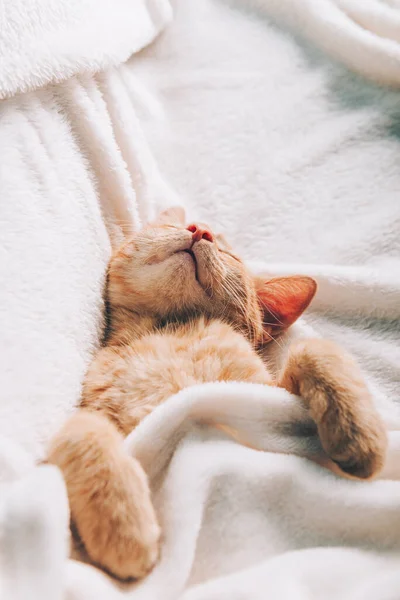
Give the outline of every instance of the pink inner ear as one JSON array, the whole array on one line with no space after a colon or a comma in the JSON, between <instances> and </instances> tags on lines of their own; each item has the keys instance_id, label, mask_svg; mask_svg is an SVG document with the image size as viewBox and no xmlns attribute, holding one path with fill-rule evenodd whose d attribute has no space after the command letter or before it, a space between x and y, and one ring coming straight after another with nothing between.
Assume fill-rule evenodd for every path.
<instances>
[{"instance_id":1,"label":"pink inner ear","mask_svg":"<svg viewBox=\"0 0 400 600\"><path fill-rule=\"evenodd\" d=\"M275 326L288 327L294 323L308 307L316 292L317 284L312 278L304 276L292 276L288 277L276 278L269 281L259 280L256 281L257 294L260 304L264 311L264 323Z\"/></svg>"}]
</instances>

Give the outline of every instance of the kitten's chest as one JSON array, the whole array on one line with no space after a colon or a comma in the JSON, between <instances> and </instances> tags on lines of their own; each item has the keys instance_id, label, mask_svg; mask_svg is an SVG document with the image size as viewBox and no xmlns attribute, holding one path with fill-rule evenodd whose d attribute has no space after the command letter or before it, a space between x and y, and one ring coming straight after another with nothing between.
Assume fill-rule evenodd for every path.
<instances>
[{"instance_id":1,"label":"kitten's chest","mask_svg":"<svg viewBox=\"0 0 400 600\"><path fill-rule=\"evenodd\" d=\"M127 412L138 421L159 404L182 389L196 384L217 381L248 381L260 383L271 383L271 378L264 364L247 340L228 325L217 320L207 324L200 322L179 328L171 333L162 332L149 334L129 345L112 349L106 347L100 352L89 370L83 389L83 404L95 403L98 408L112 410L113 414L119 411ZM138 423L129 422L130 429Z\"/></svg>"}]
</instances>

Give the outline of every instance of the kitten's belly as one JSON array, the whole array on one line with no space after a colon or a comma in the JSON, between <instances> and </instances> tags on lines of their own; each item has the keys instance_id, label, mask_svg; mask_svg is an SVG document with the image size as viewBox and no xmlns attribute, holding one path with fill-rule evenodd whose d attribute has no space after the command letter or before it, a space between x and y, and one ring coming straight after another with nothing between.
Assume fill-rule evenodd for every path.
<instances>
[{"instance_id":1,"label":"kitten's belly","mask_svg":"<svg viewBox=\"0 0 400 600\"><path fill-rule=\"evenodd\" d=\"M172 334L164 333L150 333L128 346L114 347L107 347L101 350L90 367L83 388L82 406L103 411L127 434L150 412L159 404L185 387L201 383L216 381L247 381L271 384L271 379L264 364L245 338L226 324L216 321L206 326L202 320L191 326L183 326Z\"/></svg>"}]
</instances>

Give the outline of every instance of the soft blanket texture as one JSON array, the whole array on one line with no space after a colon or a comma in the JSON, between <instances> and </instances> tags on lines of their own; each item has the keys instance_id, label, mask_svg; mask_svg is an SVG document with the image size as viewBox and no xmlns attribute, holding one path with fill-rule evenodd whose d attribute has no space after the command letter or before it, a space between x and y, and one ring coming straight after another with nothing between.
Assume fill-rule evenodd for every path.
<instances>
[{"instance_id":1,"label":"soft blanket texture","mask_svg":"<svg viewBox=\"0 0 400 600\"><path fill-rule=\"evenodd\" d=\"M4 88L7 95L51 81L48 87L3 101L0 107L1 225L2 400L0 410L0 471L2 479L0 597L98 600L118 598L250 599L265 598L399 599L399 531L400 498L398 437L400 272L399 223L399 94L369 85L270 20L277 19L368 77L398 84L397 2L325 2L326 11L316 11L319 2L176 0L173 21L156 43L125 64L93 76L87 72L119 61L146 42L127 47L107 63L82 56L71 71L60 67L62 52L56 54L47 79L24 75L15 87ZM320 287L309 321L313 331L340 341L357 356L368 375L378 405L392 431L389 461L382 479L370 484L341 479L315 463L324 459L300 401L284 392L256 386L215 385L186 390L149 416L127 441L127 450L139 457L149 474L164 533L162 560L146 582L123 589L92 567L65 559L68 515L64 486L56 469L33 466L33 459L42 456L44 443L76 403L84 370L101 337L104 273L111 247L105 223L120 222L126 230L135 229L159 207L179 199L186 205L191 218L200 218L220 227L259 273L303 272L317 277ZM138 3L154 24L169 14L167 3ZM211 426L218 421L235 430L235 440Z\"/></svg>"},{"instance_id":2,"label":"soft blanket texture","mask_svg":"<svg viewBox=\"0 0 400 600\"><path fill-rule=\"evenodd\" d=\"M171 17L169 0L134 0L134 8L131 0L70 0L66 2L59 0L0 0L0 98L10 97L17 93L31 90L49 83L62 81L75 74L92 73L122 62L153 40Z\"/></svg>"},{"instance_id":3,"label":"soft blanket texture","mask_svg":"<svg viewBox=\"0 0 400 600\"><path fill-rule=\"evenodd\" d=\"M273 17L299 31L306 37L314 42L333 57L338 59L356 71L373 80L398 87L400 83L400 4L397 0L303 0L238 0L241 4L257 8L268 16Z\"/></svg>"}]
</instances>

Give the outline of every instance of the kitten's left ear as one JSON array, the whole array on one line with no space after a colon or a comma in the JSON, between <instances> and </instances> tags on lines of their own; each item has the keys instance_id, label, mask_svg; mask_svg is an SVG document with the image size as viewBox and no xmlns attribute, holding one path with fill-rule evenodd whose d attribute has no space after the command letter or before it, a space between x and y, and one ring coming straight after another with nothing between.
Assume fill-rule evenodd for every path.
<instances>
[{"instance_id":1,"label":"kitten's left ear","mask_svg":"<svg viewBox=\"0 0 400 600\"><path fill-rule=\"evenodd\" d=\"M114 250L120 248L126 240L129 235L132 235L131 229L126 226L124 231L121 225L113 222L108 222L108 231L111 245Z\"/></svg>"},{"instance_id":2,"label":"kitten's left ear","mask_svg":"<svg viewBox=\"0 0 400 600\"><path fill-rule=\"evenodd\" d=\"M259 278L255 279L257 295L260 305L264 313L264 322L266 326L270 325L273 329L278 328L286 328L290 326L297 320L310 304L317 290L317 284L312 278L305 276L291 276L278 278L267 281Z\"/></svg>"},{"instance_id":3,"label":"kitten's left ear","mask_svg":"<svg viewBox=\"0 0 400 600\"><path fill-rule=\"evenodd\" d=\"M154 223L159 225L168 224L175 225L184 226L186 222L185 209L181 206L172 206L162 211L155 219Z\"/></svg>"}]
</instances>

